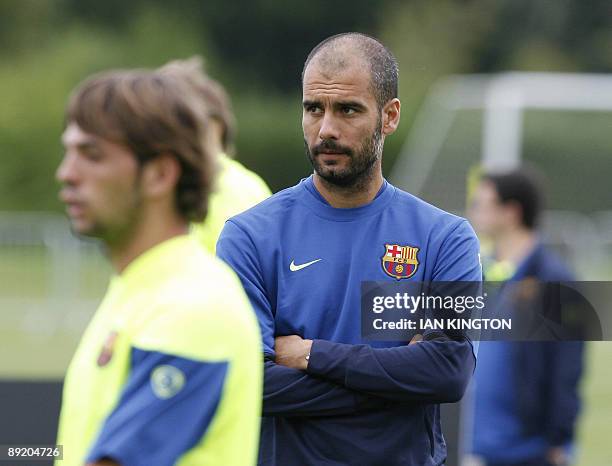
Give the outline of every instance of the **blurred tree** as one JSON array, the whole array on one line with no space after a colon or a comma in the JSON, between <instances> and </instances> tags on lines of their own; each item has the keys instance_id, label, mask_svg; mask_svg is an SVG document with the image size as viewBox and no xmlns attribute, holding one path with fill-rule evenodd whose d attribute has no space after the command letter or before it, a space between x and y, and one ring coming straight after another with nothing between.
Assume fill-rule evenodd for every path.
<instances>
[{"instance_id":1,"label":"blurred tree","mask_svg":"<svg viewBox=\"0 0 612 466\"><path fill-rule=\"evenodd\" d=\"M64 109L68 94L77 83L90 74L108 68L143 66L157 66L170 59L199 53L207 55L203 42L190 23L178 16L158 8L149 8L134 15L129 28L120 33L103 28L69 23L42 42L22 53L4 58L0 63L0 100L2 107L0 114L0 155L2 162L0 173L0 210L43 210L60 208L56 195L57 189L53 175L63 153L59 141L62 130ZM162 29L168 34L159 34Z\"/></svg>"},{"instance_id":2,"label":"blurred tree","mask_svg":"<svg viewBox=\"0 0 612 466\"><path fill-rule=\"evenodd\" d=\"M414 114L432 81L448 73L489 72L508 69L610 71L612 66L612 3L608 0L483 0L385 0L291 1L255 0L181 0L170 3L162 0L5 0L0 3L0 141L0 209L39 209L60 208L55 199L56 188L52 175L60 156L59 138L67 93L86 75L105 68L144 66L157 66L167 60L199 53L205 57L208 71L228 88L233 99L239 125L237 145L239 159L262 175L276 191L310 172L303 150L299 80L303 62L309 50L323 38L342 31L357 30L381 37L399 58L402 120L398 133L386 142L384 169L388 172L411 124Z\"/></svg>"},{"instance_id":3,"label":"blurred tree","mask_svg":"<svg viewBox=\"0 0 612 466\"><path fill-rule=\"evenodd\" d=\"M382 39L397 56L400 66L400 95L402 103L402 120L398 133L387 141L385 153L385 172L391 169L404 141L416 112L431 84L439 77L455 73L465 73L476 71L476 59L473 50L478 47L483 36L494 27L494 10L488 3L467 1L441 0L434 2L420 0L409 2L393 0L388 2L388 17L381 32Z\"/></svg>"},{"instance_id":4,"label":"blurred tree","mask_svg":"<svg viewBox=\"0 0 612 466\"><path fill-rule=\"evenodd\" d=\"M612 71L612 56L606 52L612 49L612 3L608 0L532 0L487 0L488 7L493 9L495 24L482 39L480 47L475 50L475 55L480 58L477 63L477 71L498 71L509 67L516 68L549 71L547 70L606 72ZM535 46L539 51L536 59L527 51Z\"/></svg>"},{"instance_id":5,"label":"blurred tree","mask_svg":"<svg viewBox=\"0 0 612 466\"><path fill-rule=\"evenodd\" d=\"M62 17L56 7L58 1L52 0L48 1L32 0L3 0L0 4L0 55L16 57L30 49L36 47L42 42L60 26Z\"/></svg>"},{"instance_id":6,"label":"blurred tree","mask_svg":"<svg viewBox=\"0 0 612 466\"><path fill-rule=\"evenodd\" d=\"M237 75L243 82L235 82L233 87L245 86L244 77L248 75L248 86L255 84L270 91L288 92L299 86L299 77L304 59L311 48L324 38L335 33L354 30L375 34L378 30L378 12L383 11L384 0L339 0L331 2L322 0L280 2L273 0L206 0L182 0L172 2L172 10L195 22L204 36L211 39L214 54L223 58L223 66L227 68L226 79ZM120 0L108 0L104 3L93 0L63 0L76 17L92 23L115 28L129 23L134 12L141 6L154 4L167 6L167 2L160 0L134 0L127 2Z\"/></svg>"}]
</instances>

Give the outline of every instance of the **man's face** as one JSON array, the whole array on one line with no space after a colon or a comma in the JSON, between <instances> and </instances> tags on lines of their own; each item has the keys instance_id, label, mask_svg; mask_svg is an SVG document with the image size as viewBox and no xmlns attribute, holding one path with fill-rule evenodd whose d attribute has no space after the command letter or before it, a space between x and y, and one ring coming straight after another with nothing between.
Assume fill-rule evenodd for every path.
<instances>
[{"instance_id":1,"label":"man's face","mask_svg":"<svg viewBox=\"0 0 612 466\"><path fill-rule=\"evenodd\" d=\"M477 187L471 200L468 211L468 216L476 231L481 235L493 238L500 232L507 228L508 222L507 208L501 202L493 184L487 181L483 181Z\"/></svg>"},{"instance_id":2,"label":"man's face","mask_svg":"<svg viewBox=\"0 0 612 466\"><path fill-rule=\"evenodd\" d=\"M65 150L65 154L61 163L56 172L56 178L62 185L59 197L66 205L66 209L73 231L78 234L100 238L107 243L121 241L133 230L133 226L137 223L142 202L139 190L139 167L134 154L126 147L85 132L76 123L70 123L62 135L62 140Z\"/></svg>"},{"instance_id":3,"label":"man's face","mask_svg":"<svg viewBox=\"0 0 612 466\"><path fill-rule=\"evenodd\" d=\"M315 59L308 66L304 74L303 93L303 128L306 151L315 171L322 179L339 186L352 186L371 173L372 168L382 155L383 139L381 124L381 114L370 86L370 75L368 67L361 62L354 62L349 66L332 71L318 64Z\"/></svg>"}]
</instances>

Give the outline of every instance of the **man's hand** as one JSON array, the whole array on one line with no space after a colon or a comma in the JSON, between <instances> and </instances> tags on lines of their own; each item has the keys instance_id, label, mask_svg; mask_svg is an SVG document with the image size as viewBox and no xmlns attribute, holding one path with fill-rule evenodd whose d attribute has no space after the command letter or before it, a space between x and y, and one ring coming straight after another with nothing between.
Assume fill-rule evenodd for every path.
<instances>
[{"instance_id":1,"label":"man's hand","mask_svg":"<svg viewBox=\"0 0 612 466\"><path fill-rule=\"evenodd\" d=\"M409 343L409 345L411 345L422 342L423 340L423 336L420 334L415 334Z\"/></svg>"},{"instance_id":2,"label":"man's hand","mask_svg":"<svg viewBox=\"0 0 612 466\"><path fill-rule=\"evenodd\" d=\"M276 363L284 366L300 370L306 370L308 363L307 357L310 353L312 345L312 340L303 339L297 335L291 335L289 336L281 336L275 338L275 351L276 355L275 360ZM410 340L410 345L421 342L423 339L422 335L418 334Z\"/></svg>"},{"instance_id":3,"label":"man's hand","mask_svg":"<svg viewBox=\"0 0 612 466\"><path fill-rule=\"evenodd\" d=\"M297 335L292 335L288 336L275 337L275 363L288 367L300 370L306 370L308 363L307 357L310 353L312 345L312 340L303 339Z\"/></svg>"}]
</instances>

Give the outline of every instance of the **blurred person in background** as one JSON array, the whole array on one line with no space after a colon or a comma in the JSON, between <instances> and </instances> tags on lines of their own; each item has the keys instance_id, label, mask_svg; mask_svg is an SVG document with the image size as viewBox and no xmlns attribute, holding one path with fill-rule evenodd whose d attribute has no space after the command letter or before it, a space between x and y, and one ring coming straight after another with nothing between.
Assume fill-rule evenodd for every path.
<instances>
[{"instance_id":1,"label":"blurred person in background","mask_svg":"<svg viewBox=\"0 0 612 466\"><path fill-rule=\"evenodd\" d=\"M62 186L60 194L75 234L101 239L115 272L103 301L81 339L65 379L58 440L63 446L64 459L57 466L108 465L250 465L256 460L261 402L261 342L255 317L238 279L227 266L210 254L188 233L190 222L203 221L215 170L215 158L204 144L207 119L198 96L183 81L158 72L133 70L108 72L88 78L71 94L66 113L66 126L62 137L65 153L56 175Z\"/></svg>"},{"instance_id":2,"label":"blurred person in background","mask_svg":"<svg viewBox=\"0 0 612 466\"><path fill-rule=\"evenodd\" d=\"M212 153L218 156L219 172L209 199L207 218L202 222L197 222L192 225L192 231L210 252L214 253L217 240L227 219L246 210L270 196L271 191L263 179L231 157L234 152L234 141L236 130L236 123L229 96L221 84L213 79L204 72L201 58L193 57L187 60L175 60L160 68L160 72L173 74L187 82L204 101L209 119L208 144Z\"/></svg>"},{"instance_id":3,"label":"blurred person in background","mask_svg":"<svg viewBox=\"0 0 612 466\"><path fill-rule=\"evenodd\" d=\"M569 465L580 403L578 387L583 367L583 342L576 341L502 342L490 342L482 341L480 345L472 395L473 411L470 415L473 431L468 437L471 441L467 448L471 454L464 459L464 465L510 466ZM487 281L516 282L533 279L541 283L573 280L572 274L564 263L542 243L537 229L543 206L540 176L532 169L521 168L510 172L483 174L470 198L468 214L483 244L490 246L487 257L483 257L484 277Z\"/></svg>"}]
</instances>

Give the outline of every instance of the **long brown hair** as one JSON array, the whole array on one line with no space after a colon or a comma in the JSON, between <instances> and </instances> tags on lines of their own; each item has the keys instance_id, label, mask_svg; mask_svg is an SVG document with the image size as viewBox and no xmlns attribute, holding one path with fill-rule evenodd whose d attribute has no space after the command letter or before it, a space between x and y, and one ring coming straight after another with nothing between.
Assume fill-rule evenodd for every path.
<instances>
[{"instance_id":1,"label":"long brown hair","mask_svg":"<svg viewBox=\"0 0 612 466\"><path fill-rule=\"evenodd\" d=\"M176 187L176 208L187 221L202 221L206 214L208 199L216 169L214 158L204 145L207 120L206 109L190 87L176 77L149 70L116 70L92 76L79 85L70 97L66 113L66 123L74 122L84 131L126 146L134 153L140 165L162 154L170 154L176 158L181 168L181 174Z\"/></svg>"}]
</instances>

